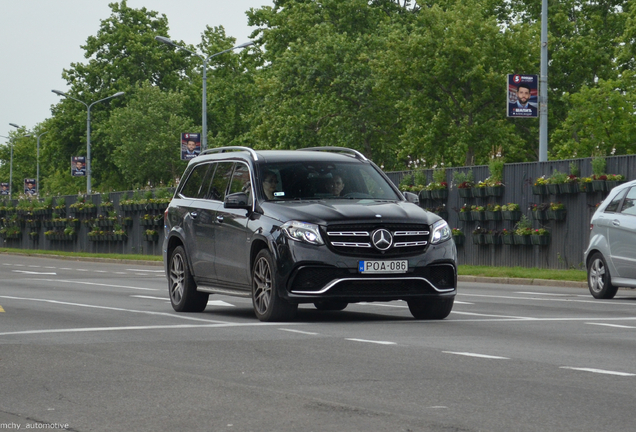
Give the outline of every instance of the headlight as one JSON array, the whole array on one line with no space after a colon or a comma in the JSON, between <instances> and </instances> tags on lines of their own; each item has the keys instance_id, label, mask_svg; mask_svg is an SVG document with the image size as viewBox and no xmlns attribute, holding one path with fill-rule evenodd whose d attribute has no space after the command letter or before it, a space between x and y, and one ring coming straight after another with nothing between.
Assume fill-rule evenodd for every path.
<instances>
[{"instance_id":1,"label":"headlight","mask_svg":"<svg viewBox=\"0 0 636 432\"><path fill-rule=\"evenodd\" d=\"M451 238L452 234L451 230L448 225L446 221L440 220L432 225L431 244L438 244Z\"/></svg>"},{"instance_id":2,"label":"headlight","mask_svg":"<svg viewBox=\"0 0 636 432\"><path fill-rule=\"evenodd\" d=\"M281 228L287 237L292 240L317 245L323 245L324 241L321 237L318 225L314 224L296 221L291 221L282 225Z\"/></svg>"}]
</instances>

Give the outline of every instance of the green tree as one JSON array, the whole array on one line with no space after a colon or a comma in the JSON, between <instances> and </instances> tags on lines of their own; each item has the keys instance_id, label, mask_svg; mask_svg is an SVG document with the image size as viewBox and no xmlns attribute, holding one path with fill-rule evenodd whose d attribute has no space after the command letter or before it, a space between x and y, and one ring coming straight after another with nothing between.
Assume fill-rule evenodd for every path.
<instances>
[{"instance_id":1,"label":"green tree","mask_svg":"<svg viewBox=\"0 0 636 432\"><path fill-rule=\"evenodd\" d=\"M398 10L398 5L392 2L381 2L324 0L319 2L311 1L277 1L274 8L264 8L251 14L251 24L264 26L261 39L265 46L264 60L268 63L255 78L261 96L259 108L253 116L252 136L259 146L269 148L295 148L330 145L352 147L379 161L395 158L397 137L395 125L399 117L392 98L381 88L377 88L373 65L374 60L381 51L386 24L393 18L398 19L398 13L387 14L387 9Z\"/></svg>"},{"instance_id":2,"label":"green tree","mask_svg":"<svg viewBox=\"0 0 636 432\"><path fill-rule=\"evenodd\" d=\"M553 134L553 147L552 151L559 159L590 156L594 154L631 154L636 153L636 145L633 138L636 134L636 120L634 110L636 103L636 78L631 74L619 80L601 80L592 87L584 87L579 92L566 96L565 101L572 107L567 118Z\"/></svg>"},{"instance_id":3,"label":"green tree","mask_svg":"<svg viewBox=\"0 0 636 432\"><path fill-rule=\"evenodd\" d=\"M90 104L95 101L110 96L119 91L124 91L126 96L95 105L91 110L91 166L93 186L98 189L103 181L107 187L114 186L121 176L113 162L111 145L106 145L102 137L109 132L101 128L107 122L112 109L125 106L135 94L141 82L148 81L164 89L175 89L189 84L180 78L190 70L190 62L187 55L169 50L162 50L154 39L156 35L166 35L168 31L167 17L145 8L137 9L129 8L125 0L118 3L110 3L112 15L102 21L96 36L90 36L84 46L87 63L73 63L62 75L70 85L69 95ZM44 156L49 163L45 184L49 183L57 188L75 188L79 180L70 178L68 167L71 156L86 155L86 107L74 100L63 98L52 110L53 118L47 121L48 141ZM54 192L67 192L58 189Z\"/></svg>"},{"instance_id":4,"label":"green tree","mask_svg":"<svg viewBox=\"0 0 636 432\"><path fill-rule=\"evenodd\" d=\"M114 188L130 189L149 184L153 186L172 184L175 178L179 178L187 163L180 160L180 133L185 132L200 132L200 128L194 126L185 109L186 97L178 91L164 91L146 81L129 101L127 106L113 110L104 133L104 143L113 149L113 162L122 178L115 184L115 179L109 179L110 185Z\"/></svg>"},{"instance_id":5,"label":"green tree","mask_svg":"<svg viewBox=\"0 0 636 432\"><path fill-rule=\"evenodd\" d=\"M531 53L538 52L537 36L535 27L516 27L503 31L500 24L485 2L467 1L448 4L445 8L435 5L419 10L417 19L407 36L403 27L397 25L389 37L389 46L382 61L384 86L392 86L396 105L399 109L402 125L400 139L401 159L406 160L407 155L426 160L428 165L445 162L447 166L482 164L487 162L493 147L503 147L508 161L532 159L534 150L538 147L535 120L512 121L505 118L506 97L505 86L506 74L532 69L533 65Z\"/></svg>"}]
</instances>

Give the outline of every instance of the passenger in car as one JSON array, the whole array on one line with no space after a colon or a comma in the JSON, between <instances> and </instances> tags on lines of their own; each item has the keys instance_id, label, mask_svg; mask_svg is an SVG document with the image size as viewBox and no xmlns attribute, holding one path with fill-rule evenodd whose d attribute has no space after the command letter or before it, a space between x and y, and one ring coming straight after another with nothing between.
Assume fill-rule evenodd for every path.
<instances>
[{"instance_id":1,"label":"passenger in car","mask_svg":"<svg viewBox=\"0 0 636 432\"><path fill-rule=\"evenodd\" d=\"M332 195L336 196L340 196L341 193L345 185L343 180L341 176L337 174L336 173L331 180L328 185L328 190Z\"/></svg>"},{"instance_id":2,"label":"passenger in car","mask_svg":"<svg viewBox=\"0 0 636 432\"><path fill-rule=\"evenodd\" d=\"M268 200L272 200L275 199L274 193L277 189L278 181L277 177L275 173L271 171L266 171L265 176L263 182L263 190Z\"/></svg>"}]
</instances>

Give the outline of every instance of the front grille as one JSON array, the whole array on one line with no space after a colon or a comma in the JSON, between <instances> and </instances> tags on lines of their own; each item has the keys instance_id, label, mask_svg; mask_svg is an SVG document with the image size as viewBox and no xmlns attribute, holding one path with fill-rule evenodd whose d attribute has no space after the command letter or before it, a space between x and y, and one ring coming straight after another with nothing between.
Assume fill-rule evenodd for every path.
<instances>
[{"instance_id":1,"label":"front grille","mask_svg":"<svg viewBox=\"0 0 636 432\"><path fill-rule=\"evenodd\" d=\"M346 269L331 267L308 266L299 268L290 279L289 291L293 293L311 294L315 293L325 297L388 298L398 298L402 296L433 294L440 290L451 290L456 287L455 268L448 263L412 269L408 273L392 275L363 275L352 269Z\"/></svg>"},{"instance_id":2,"label":"front grille","mask_svg":"<svg viewBox=\"0 0 636 432\"><path fill-rule=\"evenodd\" d=\"M388 257L398 255L404 255L415 254L424 252L428 244L430 235L430 229L428 225L414 224L354 224L350 225L331 225L326 228L326 236L329 246L335 251L341 254L346 255L365 257L376 256ZM384 229L390 232L392 239L391 246L385 250L381 250L375 247L372 240L373 233L379 229Z\"/></svg>"}]
</instances>

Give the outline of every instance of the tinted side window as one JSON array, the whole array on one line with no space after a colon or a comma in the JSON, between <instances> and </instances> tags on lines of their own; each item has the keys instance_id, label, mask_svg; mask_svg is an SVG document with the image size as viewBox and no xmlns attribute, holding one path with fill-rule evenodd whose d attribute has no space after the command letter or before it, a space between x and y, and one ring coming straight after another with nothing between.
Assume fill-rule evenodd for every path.
<instances>
[{"instance_id":1,"label":"tinted side window","mask_svg":"<svg viewBox=\"0 0 636 432\"><path fill-rule=\"evenodd\" d=\"M636 216L636 187L632 187L627 193L621 209L620 213L632 215Z\"/></svg>"},{"instance_id":2,"label":"tinted side window","mask_svg":"<svg viewBox=\"0 0 636 432\"><path fill-rule=\"evenodd\" d=\"M250 174L248 166L242 163L237 163L233 173L232 178L230 185L230 189L229 194L233 193L242 192L249 193L250 187Z\"/></svg>"},{"instance_id":3,"label":"tinted side window","mask_svg":"<svg viewBox=\"0 0 636 432\"><path fill-rule=\"evenodd\" d=\"M200 164L194 168L180 192L184 197L193 198L202 198L206 191L208 186L207 178L208 170L211 164ZM203 185L207 186L203 187Z\"/></svg>"},{"instance_id":4,"label":"tinted side window","mask_svg":"<svg viewBox=\"0 0 636 432\"><path fill-rule=\"evenodd\" d=\"M604 211L607 212L616 212L620 203L622 199L625 195L625 191L622 191L624 192L618 194L609 204L605 209Z\"/></svg>"},{"instance_id":5,"label":"tinted side window","mask_svg":"<svg viewBox=\"0 0 636 432\"><path fill-rule=\"evenodd\" d=\"M210 189L208 197L209 199L221 201L224 199L225 195L232 171L234 164L233 162L220 162L216 164L216 169L210 185Z\"/></svg>"}]
</instances>

